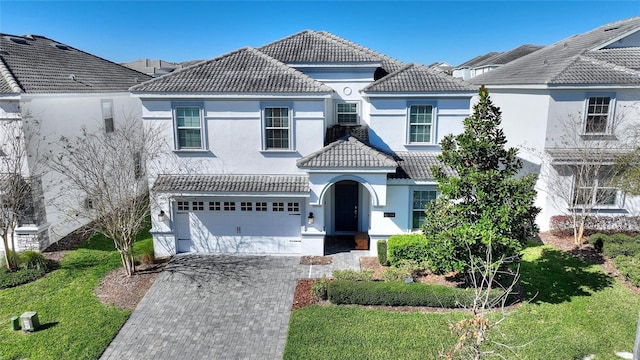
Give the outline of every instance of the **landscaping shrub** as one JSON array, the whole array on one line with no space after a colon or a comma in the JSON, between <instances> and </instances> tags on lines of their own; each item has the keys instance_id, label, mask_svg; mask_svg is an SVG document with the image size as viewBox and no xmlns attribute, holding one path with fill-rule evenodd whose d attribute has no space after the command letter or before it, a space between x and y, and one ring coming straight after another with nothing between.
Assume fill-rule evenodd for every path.
<instances>
[{"instance_id":1,"label":"landscaping shrub","mask_svg":"<svg viewBox=\"0 0 640 360\"><path fill-rule=\"evenodd\" d=\"M467 289L453 288L441 285L436 285L417 283L386 282L372 281L332 281L328 287L328 298L331 303L338 304L377 305L390 306L428 306L450 308L462 307L470 305L474 297L473 289ZM500 296L500 292L496 289L495 296Z\"/></svg>"},{"instance_id":2,"label":"landscaping shrub","mask_svg":"<svg viewBox=\"0 0 640 360\"><path fill-rule=\"evenodd\" d=\"M20 259L21 267L29 269L34 269L38 270L42 272L46 272L48 268L47 261L42 253L30 250L26 250L20 254Z\"/></svg>"},{"instance_id":3,"label":"landscaping shrub","mask_svg":"<svg viewBox=\"0 0 640 360\"><path fill-rule=\"evenodd\" d=\"M426 237L422 234L404 234L402 235L394 235L389 238L388 243L388 260L391 265L396 266L400 263L401 260L413 260L420 264L428 259L429 250L428 252Z\"/></svg>"},{"instance_id":4,"label":"landscaping shrub","mask_svg":"<svg viewBox=\"0 0 640 360\"><path fill-rule=\"evenodd\" d=\"M41 270L34 268L23 268L13 272L9 272L5 270L0 271L0 289L3 289L13 287L34 281L46 273L46 270Z\"/></svg>"},{"instance_id":5,"label":"landscaping shrub","mask_svg":"<svg viewBox=\"0 0 640 360\"><path fill-rule=\"evenodd\" d=\"M155 260L153 244L154 243L150 242L149 243L142 246L138 249L138 259L139 263L147 265L155 263Z\"/></svg>"},{"instance_id":6,"label":"landscaping shrub","mask_svg":"<svg viewBox=\"0 0 640 360\"><path fill-rule=\"evenodd\" d=\"M377 245L377 254L379 263L384 266L388 266L389 265L388 256L388 252L387 241L385 240L378 240Z\"/></svg>"},{"instance_id":7,"label":"landscaping shrub","mask_svg":"<svg viewBox=\"0 0 640 360\"><path fill-rule=\"evenodd\" d=\"M359 271L348 269L344 269L342 270L333 270L332 275L334 280L360 281L365 281L372 280L374 272L371 270L366 269L361 271Z\"/></svg>"},{"instance_id":8,"label":"landscaping shrub","mask_svg":"<svg viewBox=\"0 0 640 360\"><path fill-rule=\"evenodd\" d=\"M317 300L327 300L327 293L328 283L329 283L326 277L326 275L323 275L323 276L320 280L316 281L312 284L311 291L313 297Z\"/></svg>"},{"instance_id":9,"label":"landscaping shrub","mask_svg":"<svg viewBox=\"0 0 640 360\"><path fill-rule=\"evenodd\" d=\"M620 255L633 256L640 253L640 236L632 237L621 233L609 235L599 233L589 236L589 242L595 247L601 243L602 243L602 250L605 255L610 258L613 259Z\"/></svg>"},{"instance_id":10,"label":"landscaping shrub","mask_svg":"<svg viewBox=\"0 0 640 360\"><path fill-rule=\"evenodd\" d=\"M586 220L584 226L584 234L588 236L596 233L613 234L619 233L623 234L634 235L640 233L640 217L636 216L589 216ZM552 235L559 236L573 236L573 220L571 216L567 215L558 215L550 217L550 231Z\"/></svg>"},{"instance_id":11,"label":"landscaping shrub","mask_svg":"<svg viewBox=\"0 0 640 360\"><path fill-rule=\"evenodd\" d=\"M12 250L8 250L8 253L3 253L3 256L0 256L0 267L2 267L6 268L6 257L8 256L12 263L16 265L16 266L20 266L20 257L16 252Z\"/></svg>"},{"instance_id":12,"label":"landscaping shrub","mask_svg":"<svg viewBox=\"0 0 640 360\"><path fill-rule=\"evenodd\" d=\"M397 281L404 282L407 278L412 277L410 273L406 268L398 267L390 267L383 270L382 276L384 281Z\"/></svg>"}]
</instances>

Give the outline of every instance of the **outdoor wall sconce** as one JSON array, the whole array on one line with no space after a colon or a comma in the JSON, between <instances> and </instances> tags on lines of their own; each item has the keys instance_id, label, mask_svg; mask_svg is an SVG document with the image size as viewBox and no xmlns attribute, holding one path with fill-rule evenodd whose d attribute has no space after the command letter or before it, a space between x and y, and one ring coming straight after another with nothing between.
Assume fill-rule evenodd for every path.
<instances>
[{"instance_id":1,"label":"outdoor wall sconce","mask_svg":"<svg viewBox=\"0 0 640 360\"><path fill-rule=\"evenodd\" d=\"M308 224L314 224L315 221L313 212L310 212L308 218L307 217L308 221Z\"/></svg>"},{"instance_id":2,"label":"outdoor wall sconce","mask_svg":"<svg viewBox=\"0 0 640 360\"><path fill-rule=\"evenodd\" d=\"M158 215L158 221L163 222L165 221L165 214L164 210L161 210L159 214Z\"/></svg>"}]
</instances>

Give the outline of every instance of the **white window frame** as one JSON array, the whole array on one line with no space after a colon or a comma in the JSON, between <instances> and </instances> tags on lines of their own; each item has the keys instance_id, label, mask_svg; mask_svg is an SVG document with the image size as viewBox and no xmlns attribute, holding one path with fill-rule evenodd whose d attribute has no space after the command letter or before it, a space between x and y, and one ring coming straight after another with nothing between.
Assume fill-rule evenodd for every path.
<instances>
[{"instance_id":1,"label":"white window frame","mask_svg":"<svg viewBox=\"0 0 640 360\"><path fill-rule=\"evenodd\" d=\"M406 138L406 143L409 145L437 145L436 135L437 137L437 103L433 101L416 101L407 103ZM420 123L412 123L411 118L412 112L412 108L419 106L427 106L431 107L431 118L429 138L429 142L412 141L411 136L411 132L412 126L417 126L421 125L423 126L426 124Z\"/></svg>"},{"instance_id":2,"label":"white window frame","mask_svg":"<svg viewBox=\"0 0 640 360\"><path fill-rule=\"evenodd\" d=\"M262 124L261 128L262 136L262 150L271 152L286 151L293 151L295 148L294 130L293 103L263 103L261 106L261 114ZM287 109L288 123L288 127L275 127L273 126L267 127L267 117L268 109ZM280 129L287 129L288 142L286 147L268 147L269 139L267 134L268 130L277 130Z\"/></svg>"},{"instance_id":3,"label":"white window frame","mask_svg":"<svg viewBox=\"0 0 640 360\"><path fill-rule=\"evenodd\" d=\"M101 100L101 110L104 129L106 133L113 133L115 130L115 124L113 102L112 100Z\"/></svg>"},{"instance_id":4,"label":"white window frame","mask_svg":"<svg viewBox=\"0 0 640 360\"><path fill-rule=\"evenodd\" d=\"M601 185L604 180L597 176L593 176L589 186L578 187L576 179L577 174L573 176L572 193L572 205L578 207L585 206L596 208L620 208L621 193L619 189L614 186L605 184ZM599 203L597 200L599 190L609 191L614 190L615 194L612 199L611 203ZM586 204L577 201L576 199L577 193L579 189L587 189L591 194L591 201Z\"/></svg>"},{"instance_id":5,"label":"white window frame","mask_svg":"<svg viewBox=\"0 0 640 360\"><path fill-rule=\"evenodd\" d=\"M203 151L208 149L207 139L206 123L204 120L204 107L202 103L197 103L181 102L172 104L172 112L174 132L174 147L176 151ZM200 124L200 127L178 126L178 108L198 108ZM197 128L200 132L200 147L195 147L181 146L179 135L181 130L193 130Z\"/></svg>"},{"instance_id":6,"label":"white window frame","mask_svg":"<svg viewBox=\"0 0 640 360\"><path fill-rule=\"evenodd\" d=\"M582 135L604 135L611 134L613 126L613 121L615 113L615 108L616 104L615 97L615 93L588 93L585 98L584 111L582 130ZM593 116L603 116L606 114L606 123L604 131L588 131L589 118ZM608 110L605 114L604 112L590 112L590 104L592 99L598 99L601 98L609 98Z\"/></svg>"},{"instance_id":7,"label":"white window frame","mask_svg":"<svg viewBox=\"0 0 640 360\"><path fill-rule=\"evenodd\" d=\"M360 110L361 106L359 101L340 101L335 103L335 124L342 125L356 125L360 123ZM339 122L339 118L341 114L353 115L354 114L357 116L355 122ZM355 112L340 112L338 108L342 105L346 104L352 104L356 106Z\"/></svg>"},{"instance_id":8,"label":"white window frame","mask_svg":"<svg viewBox=\"0 0 640 360\"><path fill-rule=\"evenodd\" d=\"M435 194L435 198L430 201L434 201L438 196L438 194L435 185L430 187L426 187L412 188L411 190L410 205L409 228L415 231L420 229L420 227L414 227L414 216L416 212L420 212L424 215L425 210L424 203L422 208L416 208L414 205L415 194L419 192L431 192Z\"/></svg>"}]
</instances>

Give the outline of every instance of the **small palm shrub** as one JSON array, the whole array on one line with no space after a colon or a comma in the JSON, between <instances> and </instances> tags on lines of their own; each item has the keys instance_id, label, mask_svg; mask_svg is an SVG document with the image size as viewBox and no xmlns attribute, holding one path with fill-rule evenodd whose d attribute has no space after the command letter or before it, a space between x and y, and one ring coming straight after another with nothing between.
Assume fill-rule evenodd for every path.
<instances>
[{"instance_id":1,"label":"small palm shrub","mask_svg":"<svg viewBox=\"0 0 640 360\"><path fill-rule=\"evenodd\" d=\"M20 259L21 267L28 269L34 269L42 272L46 272L48 268L47 261L42 253L30 250L26 250L20 254Z\"/></svg>"}]
</instances>

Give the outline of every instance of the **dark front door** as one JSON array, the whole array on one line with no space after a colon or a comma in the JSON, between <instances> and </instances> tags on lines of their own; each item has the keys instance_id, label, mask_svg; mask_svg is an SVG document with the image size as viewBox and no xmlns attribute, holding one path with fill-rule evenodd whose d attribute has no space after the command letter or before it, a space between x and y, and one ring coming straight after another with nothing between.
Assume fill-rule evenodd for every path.
<instances>
[{"instance_id":1,"label":"dark front door","mask_svg":"<svg viewBox=\"0 0 640 360\"><path fill-rule=\"evenodd\" d=\"M335 207L334 211L335 217L335 231L345 231L354 232L358 230L358 215L359 211L358 206L358 183L351 181L343 181L335 184Z\"/></svg>"}]
</instances>

